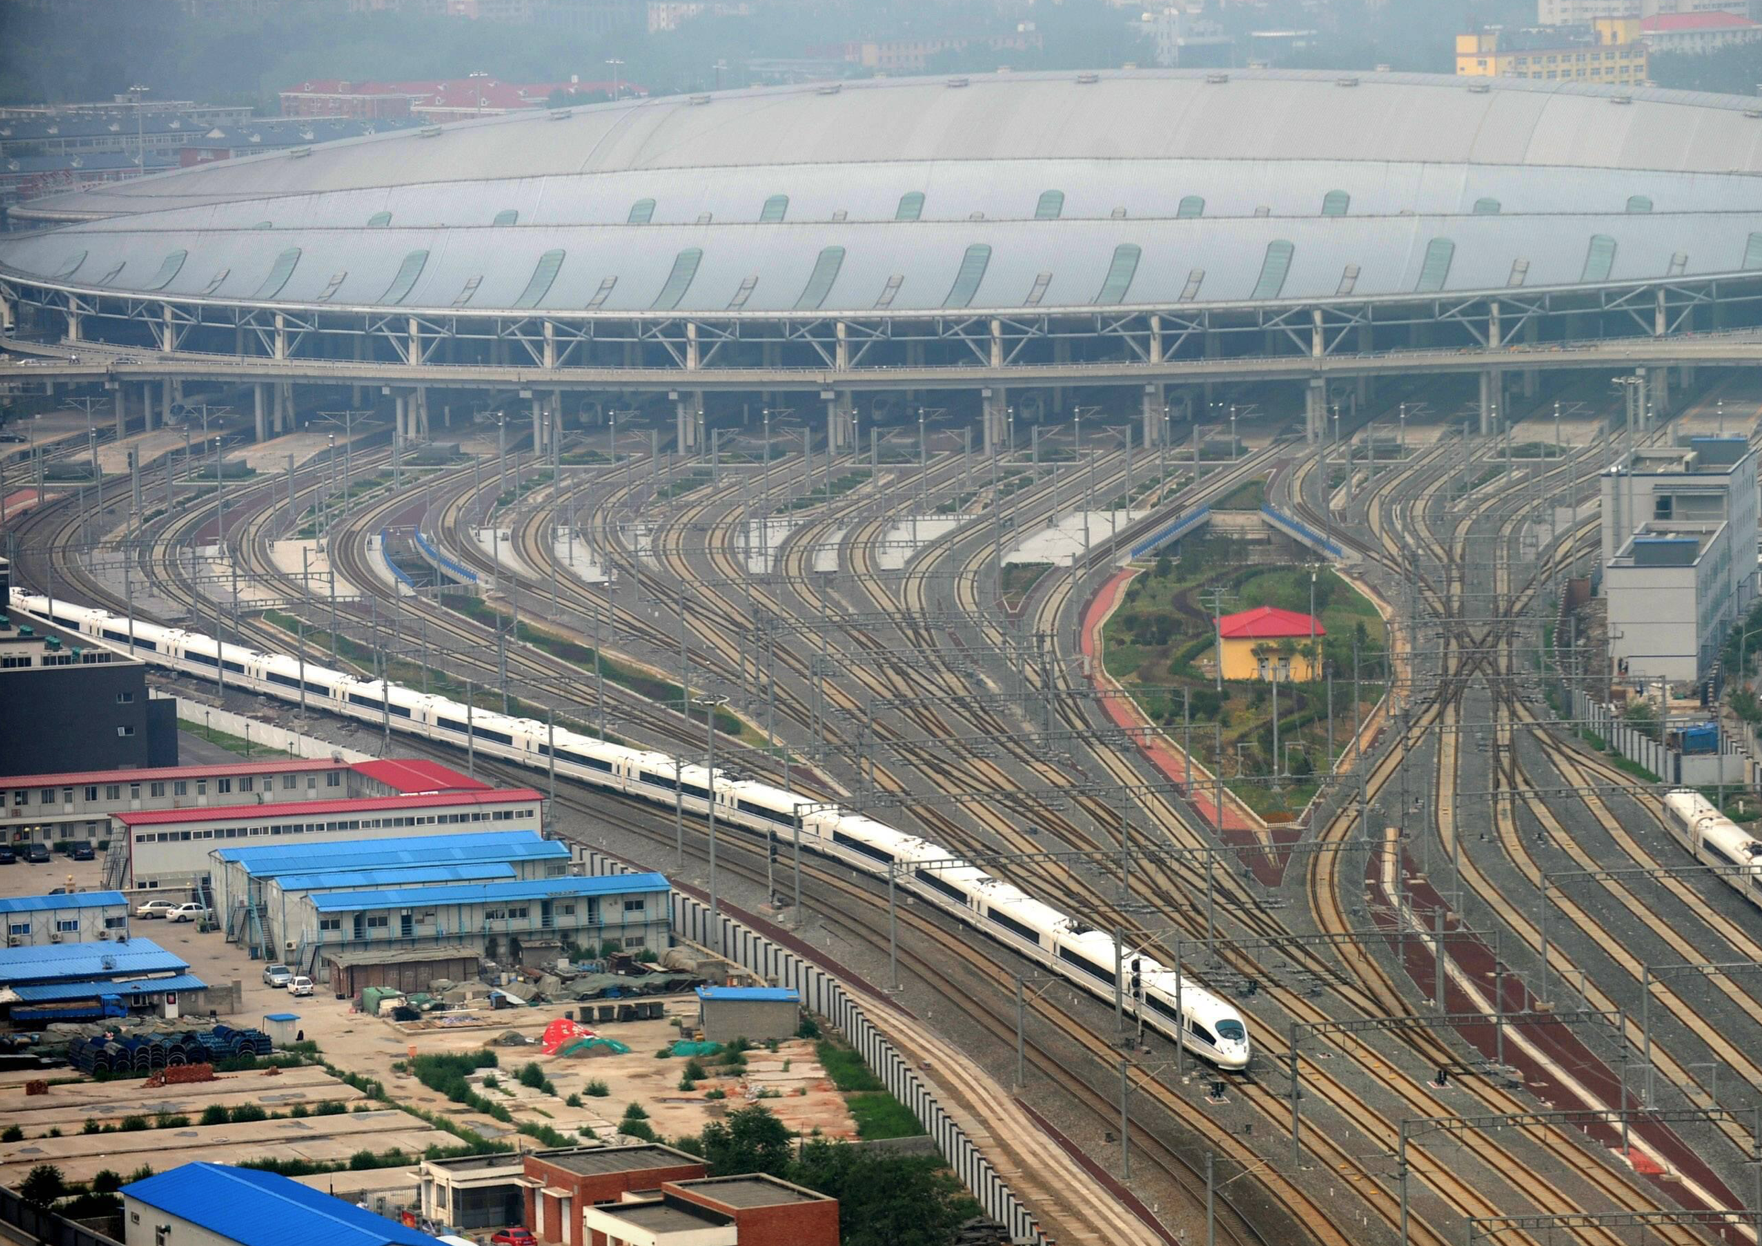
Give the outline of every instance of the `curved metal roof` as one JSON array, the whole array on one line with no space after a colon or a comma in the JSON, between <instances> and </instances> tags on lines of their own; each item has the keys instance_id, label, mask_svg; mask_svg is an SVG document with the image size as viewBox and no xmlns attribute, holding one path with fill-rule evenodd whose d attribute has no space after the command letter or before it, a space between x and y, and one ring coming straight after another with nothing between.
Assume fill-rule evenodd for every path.
<instances>
[{"instance_id":1,"label":"curved metal roof","mask_svg":"<svg viewBox=\"0 0 1762 1246\"><path fill-rule=\"evenodd\" d=\"M568 314L861 315L1401 297L1707 276L1751 269L1761 231L1762 117L1754 99L1424 75L1124 71L1087 83L1065 74L857 82L829 95L809 86L652 100L513 116L313 147L306 156L262 155L47 199L26 208L84 221L0 240L0 265L48 284L228 302Z\"/></svg>"}]
</instances>

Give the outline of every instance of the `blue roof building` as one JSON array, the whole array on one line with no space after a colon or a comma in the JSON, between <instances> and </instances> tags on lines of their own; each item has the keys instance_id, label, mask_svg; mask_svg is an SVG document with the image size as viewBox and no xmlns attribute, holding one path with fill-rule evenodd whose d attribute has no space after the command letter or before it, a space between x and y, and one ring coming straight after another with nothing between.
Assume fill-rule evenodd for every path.
<instances>
[{"instance_id":1,"label":"blue roof building","mask_svg":"<svg viewBox=\"0 0 1762 1246\"><path fill-rule=\"evenodd\" d=\"M121 1187L125 1224L170 1225L165 1240L171 1243L216 1243L228 1246L375 1246L440 1246L436 1239L277 1174L198 1161ZM154 1240L151 1231L142 1240Z\"/></svg>"},{"instance_id":2,"label":"blue roof building","mask_svg":"<svg viewBox=\"0 0 1762 1246\"><path fill-rule=\"evenodd\" d=\"M714 1042L727 1042L737 1038L760 1041L793 1037L800 1023L800 993L793 988L704 986L697 989L701 1027L707 1040Z\"/></svg>"},{"instance_id":3,"label":"blue roof building","mask_svg":"<svg viewBox=\"0 0 1762 1246\"><path fill-rule=\"evenodd\" d=\"M432 976L459 977L457 962L469 958L547 958L569 948L665 949L670 943L670 884L660 873L634 874L307 892L289 899L284 960L351 995L361 985L391 985L407 991L424 989ZM453 969L418 970L417 963L438 964L440 949L449 951Z\"/></svg>"},{"instance_id":4,"label":"blue roof building","mask_svg":"<svg viewBox=\"0 0 1762 1246\"><path fill-rule=\"evenodd\" d=\"M106 982L187 973L189 964L145 937L122 942L67 943L0 949L0 988L52 983Z\"/></svg>"},{"instance_id":5,"label":"blue roof building","mask_svg":"<svg viewBox=\"0 0 1762 1246\"><path fill-rule=\"evenodd\" d=\"M128 935L130 909L125 896L116 890L68 894L27 896L0 899L0 924L4 924L7 947L93 941Z\"/></svg>"}]
</instances>

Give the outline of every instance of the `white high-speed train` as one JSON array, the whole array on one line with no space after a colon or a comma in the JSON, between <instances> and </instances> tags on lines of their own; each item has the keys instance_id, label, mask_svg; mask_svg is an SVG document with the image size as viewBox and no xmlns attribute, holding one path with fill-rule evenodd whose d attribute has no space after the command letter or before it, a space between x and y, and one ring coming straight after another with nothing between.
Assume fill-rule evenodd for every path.
<instances>
[{"instance_id":1,"label":"white high-speed train","mask_svg":"<svg viewBox=\"0 0 1762 1246\"><path fill-rule=\"evenodd\" d=\"M862 815L829 809L793 792L689 763L676 768L673 757L556 729L555 763L558 774L672 808L677 798L691 812L707 816L712 790L718 820L778 840L791 839L799 810L803 846L873 874L904 865L897 879L924 899L1112 1004L1116 981L1115 941L970 864L930 866L955 859L958 854ZM212 679L219 664L229 684L287 700L299 701L303 682L307 704L396 729L544 771L552 763L548 724L484 711L383 681L365 680L289 656L224 644L207 635L136 620L133 625L134 654L144 661ZM1125 1008L1153 1029L1223 1070L1247 1067L1253 1051L1243 1017L1231 1004L1140 950L1122 946L1117 957ZM104 611L58 601L12 589L11 605L127 652L130 640L129 621Z\"/></svg>"},{"instance_id":2,"label":"white high-speed train","mask_svg":"<svg viewBox=\"0 0 1762 1246\"><path fill-rule=\"evenodd\" d=\"M1701 863L1721 867L1748 867L1741 870L1723 873L1717 876L1755 905L1762 908L1762 843L1721 813L1715 805L1694 789L1674 790L1664 797L1665 825L1672 835Z\"/></svg>"}]
</instances>

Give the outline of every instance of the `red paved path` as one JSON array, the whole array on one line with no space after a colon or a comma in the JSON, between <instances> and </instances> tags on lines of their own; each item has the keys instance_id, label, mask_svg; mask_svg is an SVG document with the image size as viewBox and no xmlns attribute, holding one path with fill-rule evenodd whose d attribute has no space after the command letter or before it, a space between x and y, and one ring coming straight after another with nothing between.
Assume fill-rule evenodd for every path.
<instances>
[{"instance_id":1,"label":"red paved path","mask_svg":"<svg viewBox=\"0 0 1762 1246\"><path fill-rule=\"evenodd\" d=\"M1131 698L1117 696L1099 697L1104 713L1118 726L1132 729L1141 752L1187 799L1198 814L1216 828L1219 823L1215 793L1195 761L1193 790L1189 792L1183 780L1187 772L1184 752L1161 736L1142 729L1155 727ZM1102 659L1101 628L1138 569L1124 568L1109 579L1086 608L1080 630L1081 651L1088 657L1091 683L1098 692L1114 691L1118 687L1106 673ZM1293 843L1301 837L1301 830L1293 827L1269 827L1265 832L1244 817L1226 794L1223 804L1222 839L1237 847L1256 848ZM1242 860L1267 885L1279 885L1289 854L1243 853Z\"/></svg>"}]
</instances>

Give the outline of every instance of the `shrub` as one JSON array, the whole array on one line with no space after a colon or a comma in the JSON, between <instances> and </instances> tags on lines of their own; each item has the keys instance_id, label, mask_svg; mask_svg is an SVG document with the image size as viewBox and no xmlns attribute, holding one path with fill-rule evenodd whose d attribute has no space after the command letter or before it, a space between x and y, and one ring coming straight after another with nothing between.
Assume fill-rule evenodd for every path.
<instances>
[{"instance_id":1,"label":"shrub","mask_svg":"<svg viewBox=\"0 0 1762 1246\"><path fill-rule=\"evenodd\" d=\"M565 1100L566 1106L573 1108L582 1108L583 1106L581 1095L577 1093L571 1093Z\"/></svg>"},{"instance_id":2,"label":"shrub","mask_svg":"<svg viewBox=\"0 0 1762 1246\"><path fill-rule=\"evenodd\" d=\"M659 1142L659 1137L645 1121L626 1119L619 1124L619 1132L625 1135L638 1138L650 1142Z\"/></svg>"},{"instance_id":3,"label":"shrub","mask_svg":"<svg viewBox=\"0 0 1762 1246\"><path fill-rule=\"evenodd\" d=\"M176 1129L187 1128L190 1124L190 1120L187 1115L169 1113L161 1110L154 1118L154 1127L158 1129Z\"/></svg>"},{"instance_id":4,"label":"shrub","mask_svg":"<svg viewBox=\"0 0 1762 1246\"><path fill-rule=\"evenodd\" d=\"M240 1104L232 1109L230 1116L232 1123L245 1123L262 1121L267 1119L268 1113L261 1107L254 1104Z\"/></svg>"},{"instance_id":5,"label":"shrub","mask_svg":"<svg viewBox=\"0 0 1762 1246\"><path fill-rule=\"evenodd\" d=\"M319 1116L326 1116L342 1114L346 1114L347 1108L345 1104L339 1101L326 1101L316 1105L315 1114Z\"/></svg>"},{"instance_id":6,"label":"shrub","mask_svg":"<svg viewBox=\"0 0 1762 1246\"><path fill-rule=\"evenodd\" d=\"M304 1103L296 1103L291 1108L289 1112L290 1117L295 1118L305 1118L310 1115L310 1111Z\"/></svg>"},{"instance_id":7,"label":"shrub","mask_svg":"<svg viewBox=\"0 0 1762 1246\"><path fill-rule=\"evenodd\" d=\"M529 1061L519 1070L518 1079L521 1084L532 1089L542 1089L546 1080L543 1069L534 1061Z\"/></svg>"},{"instance_id":8,"label":"shrub","mask_svg":"<svg viewBox=\"0 0 1762 1246\"><path fill-rule=\"evenodd\" d=\"M704 1066L695 1058L690 1058L685 1065L682 1075L686 1079L701 1080L707 1076Z\"/></svg>"},{"instance_id":9,"label":"shrub","mask_svg":"<svg viewBox=\"0 0 1762 1246\"><path fill-rule=\"evenodd\" d=\"M804 1015L796 1031L796 1037L810 1040L819 1039L821 1032L818 1023L811 1015Z\"/></svg>"},{"instance_id":10,"label":"shrub","mask_svg":"<svg viewBox=\"0 0 1762 1246\"><path fill-rule=\"evenodd\" d=\"M704 1099L713 1101L726 1099L726 1092L719 1088L714 1088L705 1093Z\"/></svg>"},{"instance_id":11,"label":"shrub","mask_svg":"<svg viewBox=\"0 0 1762 1246\"><path fill-rule=\"evenodd\" d=\"M775 1088L767 1087L759 1090L756 1097L761 1100L766 1099L774 1099L782 1097L780 1091Z\"/></svg>"},{"instance_id":12,"label":"shrub","mask_svg":"<svg viewBox=\"0 0 1762 1246\"><path fill-rule=\"evenodd\" d=\"M587 1082L583 1093L590 1097L608 1097L610 1088L604 1080L594 1079Z\"/></svg>"},{"instance_id":13,"label":"shrub","mask_svg":"<svg viewBox=\"0 0 1762 1246\"><path fill-rule=\"evenodd\" d=\"M22 1127L16 1124L6 1126L4 1131L0 1133L0 1142L15 1142L22 1141L24 1137Z\"/></svg>"},{"instance_id":14,"label":"shrub","mask_svg":"<svg viewBox=\"0 0 1762 1246\"><path fill-rule=\"evenodd\" d=\"M499 1081L495 1074L487 1074L482 1080L482 1086L486 1089L496 1089L499 1085Z\"/></svg>"},{"instance_id":15,"label":"shrub","mask_svg":"<svg viewBox=\"0 0 1762 1246\"><path fill-rule=\"evenodd\" d=\"M54 1165L42 1164L33 1167L18 1188L18 1193L27 1203L41 1207L48 1207L65 1194L67 1187L61 1170Z\"/></svg>"},{"instance_id":16,"label":"shrub","mask_svg":"<svg viewBox=\"0 0 1762 1246\"><path fill-rule=\"evenodd\" d=\"M145 1180L155 1175L155 1170L151 1165L144 1163L128 1175L126 1184Z\"/></svg>"},{"instance_id":17,"label":"shrub","mask_svg":"<svg viewBox=\"0 0 1762 1246\"><path fill-rule=\"evenodd\" d=\"M124 1182L122 1175L114 1170L104 1169L94 1175L91 1184L92 1191L100 1194L113 1193L121 1187Z\"/></svg>"},{"instance_id":18,"label":"shrub","mask_svg":"<svg viewBox=\"0 0 1762 1246\"><path fill-rule=\"evenodd\" d=\"M145 1116L131 1115L122 1119L119 1127L121 1132L130 1132L143 1131L149 1128L149 1124Z\"/></svg>"},{"instance_id":19,"label":"shrub","mask_svg":"<svg viewBox=\"0 0 1762 1246\"><path fill-rule=\"evenodd\" d=\"M691 1092L696 1090L696 1082L689 1077L682 1077L677 1085L677 1089L683 1092Z\"/></svg>"},{"instance_id":20,"label":"shrub","mask_svg":"<svg viewBox=\"0 0 1762 1246\"><path fill-rule=\"evenodd\" d=\"M87 1118L84 1122L81 1131L82 1135L91 1135L101 1133L101 1126L99 1122L92 1118Z\"/></svg>"},{"instance_id":21,"label":"shrub","mask_svg":"<svg viewBox=\"0 0 1762 1246\"><path fill-rule=\"evenodd\" d=\"M54 1138L58 1138L62 1136L62 1130L58 1127L53 1127L45 1133L45 1137Z\"/></svg>"}]
</instances>

